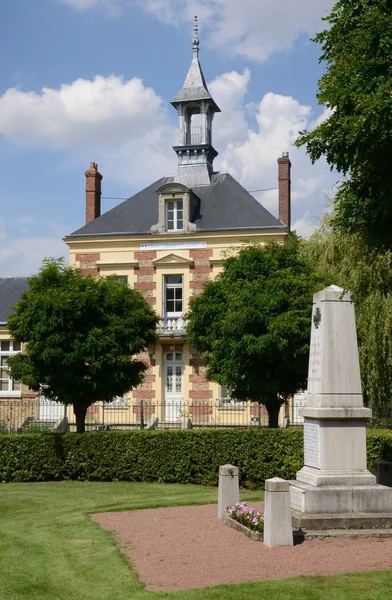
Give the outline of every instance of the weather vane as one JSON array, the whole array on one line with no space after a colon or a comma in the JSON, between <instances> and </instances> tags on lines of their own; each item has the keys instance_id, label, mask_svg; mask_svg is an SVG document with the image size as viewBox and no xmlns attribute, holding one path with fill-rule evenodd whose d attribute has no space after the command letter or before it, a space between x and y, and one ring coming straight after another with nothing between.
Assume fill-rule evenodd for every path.
<instances>
[{"instance_id":1,"label":"weather vane","mask_svg":"<svg viewBox=\"0 0 392 600\"><path fill-rule=\"evenodd\" d=\"M198 18L196 15L194 18L194 28L193 47L193 53L196 58L198 56L199 48L198 26Z\"/></svg>"}]
</instances>

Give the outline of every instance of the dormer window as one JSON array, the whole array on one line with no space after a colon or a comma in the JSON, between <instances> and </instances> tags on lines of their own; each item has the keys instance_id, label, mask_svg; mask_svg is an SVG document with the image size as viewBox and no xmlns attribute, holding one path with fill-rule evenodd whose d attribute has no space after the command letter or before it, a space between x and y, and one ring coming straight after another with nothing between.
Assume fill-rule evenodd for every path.
<instances>
[{"instance_id":1,"label":"dormer window","mask_svg":"<svg viewBox=\"0 0 392 600\"><path fill-rule=\"evenodd\" d=\"M172 201L167 201L166 206L166 227L168 231L183 230L183 200L174 200Z\"/></svg>"},{"instance_id":2,"label":"dormer window","mask_svg":"<svg viewBox=\"0 0 392 600\"><path fill-rule=\"evenodd\" d=\"M174 182L170 183L166 183L156 190L158 197L158 223L149 228L151 233L170 234L175 234L178 232L192 232L196 231L196 226L192 221L196 214L199 206L200 200L191 190L182 184Z\"/></svg>"}]
</instances>

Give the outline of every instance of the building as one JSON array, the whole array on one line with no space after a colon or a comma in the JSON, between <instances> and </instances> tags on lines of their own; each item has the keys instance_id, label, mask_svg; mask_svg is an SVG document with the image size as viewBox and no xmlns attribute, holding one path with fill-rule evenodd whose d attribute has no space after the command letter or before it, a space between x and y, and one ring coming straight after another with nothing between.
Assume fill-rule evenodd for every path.
<instances>
[{"instance_id":1,"label":"building","mask_svg":"<svg viewBox=\"0 0 392 600\"><path fill-rule=\"evenodd\" d=\"M114 277L141 291L160 316L159 342L144 355L149 368L142 387L133 391L123 403L139 404L142 400L147 416L153 414L163 421L178 419L181 414L191 414L194 421L218 418L214 406L227 410L243 409L242 405L229 400L227 391L216 384L206 381L200 358L187 343L185 315L190 297L201 292L206 281L214 277L222 270L225 253L240 248L246 240L265 243L271 239L282 243L290 234L290 161L287 152L278 160L279 220L271 214L229 174L214 172L213 163L218 153L213 145L213 117L220 110L208 90L198 56L199 48L197 23L195 19L192 61L183 86L171 102L179 117L179 143L173 148L179 160L176 175L163 177L101 216L101 175L94 161L86 172L86 224L64 239L69 247L70 264L78 266L87 275Z\"/></svg>"},{"instance_id":2,"label":"building","mask_svg":"<svg viewBox=\"0 0 392 600\"><path fill-rule=\"evenodd\" d=\"M213 117L220 110L209 92L198 57L199 47L197 22L195 18L192 61L183 86L171 102L179 117L179 143L173 148L179 160L175 176L164 176L114 208L101 215L101 183L103 178L93 161L86 173L86 224L65 238L69 251L69 263L78 267L87 275L113 277L141 291L161 318L158 329L159 339L155 347L147 349L143 356L148 369L142 386L110 404L90 407L87 420L92 424L140 423L141 412L146 421L153 416L166 423L176 422L185 416L190 416L194 424L257 424L266 419L266 412L258 406L245 405L230 398L228 390L205 379L205 370L198 355L187 343L186 314L190 297L201 292L206 281L213 278L222 270L225 254L238 250L246 241L256 241L262 244L272 240L282 243L290 236L290 179L291 163L286 152L278 160L279 219L273 216L229 174L214 171L213 162L218 153L213 145ZM11 351L19 351L8 337L6 322L11 306L17 302L27 285L27 279L13 278L0 284L0 327L2 371L0 399L36 398L7 377L6 356ZM64 410L40 399L39 415L55 421L64 415ZM68 409L69 420L73 422L72 411Z\"/></svg>"}]
</instances>

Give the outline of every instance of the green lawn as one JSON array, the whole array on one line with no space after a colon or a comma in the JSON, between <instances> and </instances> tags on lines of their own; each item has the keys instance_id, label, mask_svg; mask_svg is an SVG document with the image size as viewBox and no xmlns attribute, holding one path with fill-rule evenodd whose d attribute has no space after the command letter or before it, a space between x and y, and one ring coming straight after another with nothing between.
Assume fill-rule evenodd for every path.
<instances>
[{"instance_id":1,"label":"green lawn","mask_svg":"<svg viewBox=\"0 0 392 600\"><path fill-rule=\"evenodd\" d=\"M60 482L54 483L0 484L0 600L158 600L162 598L188 600L298 599L303 600L323 599L338 600L390 599L392 592L392 571L331 577L298 578L289 580L215 587L195 591L166 593L145 591L136 574L117 548L110 534L88 519L88 513L97 512L216 502L218 489L192 486L133 483ZM247 492L242 493L242 500L261 500L260 492Z\"/></svg>"}]
</instances>

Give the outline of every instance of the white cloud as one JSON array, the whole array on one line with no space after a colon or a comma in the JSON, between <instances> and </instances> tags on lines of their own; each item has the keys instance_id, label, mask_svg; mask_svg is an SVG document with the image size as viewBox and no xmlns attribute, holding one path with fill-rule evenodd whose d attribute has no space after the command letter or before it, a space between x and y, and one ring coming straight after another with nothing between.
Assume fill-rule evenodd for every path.
<instances>
[{"instance_id":1,"label":"white cloud","mask_svg":"<svg viewBox=\"0 0 392 600\"><path fill-rule=\"evenodd\" d=\"M106 78L98 75L92 80L79 79L69 84L64 84L59 89L43 88L41 93L27 92L14 88L8 89L0 99L0 134L19 143L70 149L78 164L84 164L86 153L90 154L90 160L95 160L118 178L138 186L148 177L162 177L162 168L169 169L169 173L175 173L175 158L170 146L170 141L175 142L175 133L168 119L166 106L152 88L146 87L140 79L135 77L127 81L120 77L113 75Z\"/></svg>"},{"instance_id":2,"label":"white cloud","mask_svg":"<svg viewBox=\"0 0 392 600\"><path fill-rule=\"evenodd\" d=\"M97 161L104 176L104 195L110 195L110 182L125 182L137 190L162 176L175 174L177 158L171 147L176 142L177 128L170 122L163 102L153 89L145 87L140 79L123 80L113 75L107 78L96 76L93 81L78 80L57 90L47 88L40 94L13 89L7 91L0 99L0 133L20 143L39 144L68 150L68 159L72 166L82 170L88 166L86 158ZM298 149L293 146L299 131L309 127L327 116L327 112L316 118L310 106L302 105L294 98L269 92L258 102L249 107L245 103L248 84L251 76L246 68L242 74L234 71L222 74L208 85L222 111L213 121L213 143L220 153L214 168L231 172L249 191L277 187L277 159L283 151L289 151L292 163L292 184L293 220L301 224L306 213L306 222L314 220L323 206L324 196L336 179L322 159L312 166L304 148ZM277 214L277 190L254 194L273 214ZM25 219L19 222L21 232L31 235L34 224ZM12 256L16 257L19 248L17 243L12 250ZM54 232L61 234L52 224L47 224ZM36 244L47 244L39 238Z\"/></svg>"},{"instance_id":3,"label":"white cloud","mask_svg":"<svg viewBox=\"0 0 392 600\"><path fill-rule=\"evenodd\" d=\"M179 26L190 23L194 15L198 15L202 36L210 47L232 56L240 55L259 62L265 61L272 53L289 49L298 37L303 33L309 37L324 28L321 18L329 13L336 0L258 0L136 0L137 5L155 18L164 23ZM58 0L62 2L80 9L98 8L111 16L120 14L136 2L133 0Z\"/></svg>"},{"instance_id":4,"label":"white cloud","mask_svg":"<svg viewBox=\"0 0 392 600\"><path fill-rule=\"evenodd\" d=\"M23 226L19 231L10 233L6 230L4 217L0 217L0 277L15 276L29 276L36 273L42 265L42 259L51 257L56 258L63 257L68 258L68 248L62 240L60 236L65 234L65 229L58 226L58 234L62 229L60 235L55 237L38 237L40 236L29 237L25 236ZM31 219L26 216L26 222L30 223ZM22 224L23 218L21 218L20 225Z\"/></svg>"},{"instance_id":5,"label":"white cloud","mask_svg":"<svg viewBox=\"0 0 392 600\"><path fill-rule=\"evenodd\" d=\"M135 77L128 81L113 75L106 78L98 75L92 81L79 79L70 84L64 84L58 89L43 88L40 94L33 92L25 92L15 88L8 89L0 99L0 132L7 137L53 145L64 146L84 144L86 139L95 146L116 146L132 139L143 137L145 131L162 123L163 117L162 101L152 88L145 87L140 79Z\"/></svg>"},{"instance_id":6,"label":"white cloud","mask_svg":"<svg viewBox=\"0 0 392 600\"><path fill-rule=\"evenodd\" d=\"M294 222L292 226L292 230L296 232L300 237L306 238L311 235L315 228L314 220L310 218L310 214L308 210L302 217Z\"/></svg>"},{"instance_id":7,"label":"white cloud","mask_svg":"<svg viewBox=\"0 0 392 600\"><path fill-rule=\"evenodd\" d=\"M298 149L293 145L299 131L308 128L313 118L311 107L301 104L293 97L277 95L269 91L258 104L256 114L254 115L256 127L248 129L246 139L241 141L233 139L226 146L218 159L217 163L223 171L230 171L249 191L277 187L277 158L285 151L289 151L292 164L292 195L293 221L299 221L306 212L308 220L314 220L322 207L325 195L330 189L336 179L323 159L312 166L304 148ZM277 189L254 194L268 210L277 216L278 204L278 196Z\"/></svg>"},{"instance_id":8,"label":"white cloud","mask_svg":"<svg viewBox=\"0 0 392 600\"><path fill-rule=\"evenodd\" d=\"M249 70L245 69L242 75L235 71L223 74L211 82L208 87L212 96L220 108L222 112L215 115L214 120L214 128L217 134L214 138L217 146L225 145L234 139L238 141L246 139L248 130L248 126L246 120L246 110L244 105L244 101L251 75Z\"/></svg>"},{"instance_id":9,"label":"white cloud","mask_svg":"<svg viewBox=\"0 0 392 600\"><path fill-rule=\"evenodd\" d=\"M124 3L124 0L59 0L59 1L72 7L81 10L86 10L94 8L100 9L110 16L119 17L122 13L122 7Z\"/></svg>"}]
</instances>

